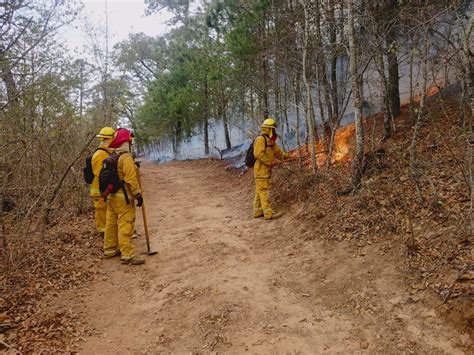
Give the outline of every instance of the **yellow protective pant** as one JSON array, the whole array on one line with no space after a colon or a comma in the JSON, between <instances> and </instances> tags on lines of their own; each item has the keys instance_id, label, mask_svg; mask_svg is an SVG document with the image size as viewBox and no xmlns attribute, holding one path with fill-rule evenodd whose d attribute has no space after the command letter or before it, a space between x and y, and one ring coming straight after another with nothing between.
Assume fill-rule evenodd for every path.
<instances>
[{"instance_id":1,"label":"yellow protective pant","mask_svg":"<svg viewBox=\"0 0 474 355\"><path fill-rule=\"evenodd\" d=\"M270 179L255 179L255 184L256 186L254 203L253 208L253 214L255 218L261 217L263 215L265 219L271 219L273 211L271 205L269 198L270 196Z\"/></svg>"},{"instance_id":2,"label":"yellow protective pant","mask_svg":"<svg viewBox=\"0 0 474 355\"><path fill-rule=\"evenodd\" d=\"M107 256L114 256L120 251L122 260L126 260L134 258L135 248L131 241L134 232L135 214L135 206L133 198L130 200L130 204L127 204L122 193L117 196L110 196L107 200L107 206L108 204L104 241L104 254Z\"/></svg>"},{"instance_id":3,"label":"yellow protective pant","mask_svg":"<svg viewBox=\"0 0 474 355\"><path fill-rule=\"evenodd\" d=\"M93 197L93 201L95 210L95 217L96 227L98 232L101 233L105 232L106 219L107 205L103 198L101 197Z\"/></svg>"}]
</instances>

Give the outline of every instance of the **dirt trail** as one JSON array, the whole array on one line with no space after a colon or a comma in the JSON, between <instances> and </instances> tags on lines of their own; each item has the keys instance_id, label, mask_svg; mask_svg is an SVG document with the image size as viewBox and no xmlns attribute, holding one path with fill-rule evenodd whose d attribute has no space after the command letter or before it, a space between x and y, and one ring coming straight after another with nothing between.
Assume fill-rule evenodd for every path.
<instances>
[{"instance_id":1,"label":"dirt trail","mask_svg":"<svg viewBox=\"0 0 474 355\"><path fill-rule=\"evenodd\" d=\"M119 354L188 351L200 352L217 351L240 352L247 350L254 353L283 352L325 353L382 352L462 353L470 340L439 319L435 309L425 306L415 290L406 290L401 286L392 260L397 257L376 246L368 246L362 254L345 243L329 244L312 237L305 241L295 235L296 226L304 222L288 214L280 220L269 222L251 219L249 194L216 162L176 162L163 165L145 164L142 170L153 247L159 251L158 255L147 258L145 267L124 266L116 259L103 261L103 274L82 297L71 296L64 301L81 314L85 327L91 331L82 346L81 353ZM145 250L144 237L139 237L138 250ZM139 234L143 227L138 223Z\"/></svg>"}]
</instances>

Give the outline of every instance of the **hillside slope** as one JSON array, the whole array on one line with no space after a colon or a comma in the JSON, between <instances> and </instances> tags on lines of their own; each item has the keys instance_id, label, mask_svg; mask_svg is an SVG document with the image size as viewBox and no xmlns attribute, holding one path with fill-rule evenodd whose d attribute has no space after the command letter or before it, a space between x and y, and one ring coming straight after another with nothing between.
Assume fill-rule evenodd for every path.
<instances>
[{"instance_id":1,"label":"hillside slope","mask_svg":"<svg viewBox=\"0 0 474 355\"><path fill-rule=\"evenodd\" d=\"M335 156L340 160L328 171L322 168L317 176L309 176L308 171L297 162L284 163L275 171L275 200L287 208L304 207L299 216L306 224L300 228L308 234L305 238L320 238L330 240L349 241L364 253L368 246L382 242L387 253L400 253L399 272L406 277L406 281L421 298L429 298L436 294L437 309L453 322L472 330L474 315L472 309L474 290L474 265L473 240L469 225L470 221L469 146L466 139L467 131L460 122L461 113L456 101L435 96L430 99L425 122L421 130L417 146L418 189L410 169L410 146L415 122L410 117L410 108L405 105L400 116L396 120L397 132L388 141L382 142L382 115L376 115L365 120L366 164L365 178L360 189L347 194L350 185L351 159L350 152L354 151L353 142L353 126L342 129ZM302 154L305 165L309 164L309 156Z\"/></svg>"}]
</instances>

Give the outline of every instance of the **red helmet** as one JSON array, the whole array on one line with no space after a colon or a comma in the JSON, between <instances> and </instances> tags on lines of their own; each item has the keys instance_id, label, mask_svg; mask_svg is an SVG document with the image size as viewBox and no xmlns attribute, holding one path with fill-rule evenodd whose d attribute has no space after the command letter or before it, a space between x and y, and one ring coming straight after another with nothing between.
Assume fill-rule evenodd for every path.
<instances>
[{"instance_id":1,"label":"red helmet","mask_svg":"<svg viewBox=\"0 0 474 355\"><path fill-rule=\"evenodd\" d=\"M119 128L116 132L113 141L109 144L108 148L116 148L120 147L123 143L127 142L131 142L134 136L132 132L124 128Z\"/></svg>"}]
</instances>

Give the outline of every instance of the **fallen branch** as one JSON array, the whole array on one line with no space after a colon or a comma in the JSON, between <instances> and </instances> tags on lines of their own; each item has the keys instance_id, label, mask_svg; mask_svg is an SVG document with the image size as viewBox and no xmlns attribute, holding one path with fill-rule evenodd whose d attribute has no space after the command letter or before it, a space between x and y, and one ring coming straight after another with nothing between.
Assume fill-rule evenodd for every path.
<instances>
[{"instance_id":1,"label":"fallen branch","mask_svg":"<svg viewBox=\"0 0 474 355\"><path fill-rule=\"evenodd\" d=\"M54 201L63 183L69 172L78 159L82 157L83 154L87 149L94 139L95 135L93 134L92 136L84 146L75 159L73 159L65 171L63 175L58 183L55 188L49 200L48 199L46 210L43 219L46 225L49 223L49 214L51 210L52 206L52 204Z\"/></svg>"},{"instance_id":2,"label":"fallen branch","mask_svg":"<svg viewBox=\"0 0 474 355\"><path fill-rule=\"evenodd\" d=\"M0 345L1 345L9 349L13 349L13 347L1 340L0 341Z\"/></svg>"},{"instance_id":3,"label":"fallen branch","mask_svg":"<svg viewBox=\"0 0 474 355\"><path fill-rule=\"evenodd\" d=\"M221 161L223 158L223 153L222 152L218 147L214 146L214 147L218 152L220 156Z\"/></svg>"}]
</instances>

